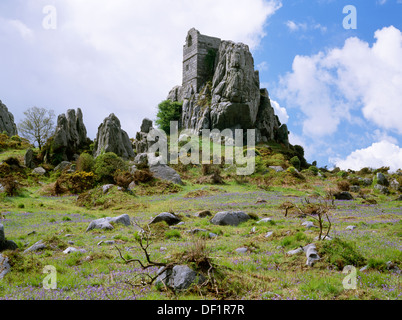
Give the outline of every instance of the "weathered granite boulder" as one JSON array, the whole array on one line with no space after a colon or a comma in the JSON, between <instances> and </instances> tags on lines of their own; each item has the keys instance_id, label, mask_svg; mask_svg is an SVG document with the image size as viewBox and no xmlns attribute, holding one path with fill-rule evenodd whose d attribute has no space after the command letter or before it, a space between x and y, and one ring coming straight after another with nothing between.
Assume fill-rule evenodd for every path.
<instances>
[{"instance_id":1,"label":"weathered granite boulder","mask_svg":"<svg viewBox=\"0 0 402 320\"><path fill-rule=\"evenodd\" d=\"M11 268L10 264L7 262L9 262L8 257L6 257L0 254L0 279L3 279L6 274L10 272Z\"/></svg>"},{"instance_id":2,"label":"weathered granite boulder","mask_svg":"<svg viewBox=\"0 0 402 320\"><path fill-rule=\"evenodd\" d=\"M306 254L307 259L306 264L307 265L311 267L314 266L315 263L320 260L320 258L317 252L317 249L315 244L310 244L304 247L303 248L303 249Z\"/></svg>"},{"instance_id":3,"label":"weathered granite boulder","mask_svg":"<svg viewBox=\"0 0 402 320\"><path fill-rule=\"evenodd\" d=\"M6 239L5 234L4 228L3 224L0 224L0 252L7 250L14 250L18 248L17 244L13 241L9 240Z\"/></svg>"},{"instance_id":4,"label":"weathered granite boulder","mask_svg":"<svg viewBox=\"0 0 402 320\"><path fill-rule=\"evenodd\" d=\"M113 225L111 224L114 223L122 224L125 226L130 226L131 222L130 218L127 214L123 214L123 215L116 217L112 217L114 218L108 217L99 219L91 221L89 225L86 230L86 232L95 229L110 230L114 229Z\"/></svg>"},{"instance_id":5,"label":"weathered granite boulder","mask_svg":"<svg viewBox=\"0 0 402 320\"><path fill-rule=\"evenodd\" d=\"M338 200L351 200L355 199L353 197L349 192L345 191L343 192L339 192L334 194L335 199Z\"/></svg>"},{"instance_id":6,"label":"weathered granite boulder","mask_svg":"<svg viewBox=\"0 0 402 320\"><path fill-rule=\"evenodd\" d=\"M389 186L389 182L383 173L379 172L379 174L378 172L376 176L377 180L377 183L382 186L387 186L385 187Z\"/></svg>"},{"instance_id":7,"label":"weathered granite boulder","mask_svg":"<svg viewBox=\"0 0 402 320\"><path fill-rule=\"evenodd\" d=\"M183 183L181 179L179 174L172 168L168 166L165 164L156 164L158 165L154 165L150 166L150 171L153 175L154 177L159 179L168 181L179 185L183 185Z\"/></svg>"},{"instance_id":8,"label":"weathered granite boulder","mask_svg":"<svg viewBox=\"0 0 402 320\"><path fill-rule=\"evenodd\" d=\"M153 218L149 224L153 224L164 221L169 225L173 225L177 224L181 222L181 219L172 213L164 212Z\"/></svg>"},{"instance_id":9,"label":"weathered granite boulder","mask_svg":"<svg viewBox=\"0 0 402 320\"><path fill-rule=\"evenodd\" d=\"M135 155L133 150L133 146L130 140L128 135L121 127L120 120L112 113L107 117L99 127L94 147L94 158L98 157L102 152L112 152L124 159L133 159Z\"/></svg>"},{"instance_id":10,"label":"weathered granite boulder","mask_svg":"<svg viewBox=\"0 0 402 320\"><path fill-rule=\"evenodd\" d=\"M48 248L47 247L47 245L42 241L44 240L40 240L33 245L25 250L24 253L34 252Z\"/></svg>"},{"instance_id":11,"label":"weathered granite boulder","mask_svg":"<svg viewBox=\"0 0 402 320\"><path fill-rule=\"evenodd\" d=\"M374 187L374 189L378 190L381 193L385 195L389 195L390 193L389 189L385 186L384 185L376 184Z\"/></svg>"},{"instance_id":12,"label":"weathered granite boulder","mask_svg":"<svg viewBox=\"0 0 402 320\"><path fill-rule=\"evenodd\" d=\"M238 226L240 223L248 221L251 217L245 213L241 211L223 211L225 212L220 212L215 215L211 220L211 223L217 225L223 225Z\"/></svg>"},{"instance_id":13,"label":"weathered granite boulder","mask_svg":"<svg viewBox=\"0 0 402 320\"><path fill-rule=\"evenodd\" d=\"M35 168L34 157L34 153L32 149L28 149L25 154L24 157L24 165L28 168L33 169Z\"/></svg>"},{"instance_id":14,"label":"weathered granite boulder","mask_svg":"<svg viewBox=\"0 0 402 320\"><path fill-rule=\"evenodd\" d=\"M44 168L40 167L36 168L32 171L32 175L33 174L37 175L42 176L46 174L46 170Z\"/></svg>"},{"instance_id":15,"label":"weathered granite boulder","mask_svg":"<svg viewBox=\"0 0 402 320\"><path fill-rule=\"evenodd\" d=\"M138 153L134 160L134 163L138 165L148 165L148 157L147 153L140 153L139 155Z\"/></svg>"},{"instance_id":16,"label":"weathered granite boulder","mask_svg":"<svg viewBox=\"0 0 402 320\"><path fill-rule=\"evenodd\" d=\"M18 134L17 127L14 121L14 117L12 113L8 111L8 108L3 104L1 100L0 101L0 133L7 132L5 133L9 136L13 136Z\"/></svg>"},{"instance_id":17,"label":"weathered granite boulder","mask_svg":"<svg viewBox=\"0 0 402 320\"><path fill-rule=\"evenodd\" d=\"M67 168L72 165L72 163L68 161L62 161L61 163L57 165L54 169L54 171L62 171L66 169Z\"/></svg>"},{"instance_id":18,"label":"weathered granite boulder","mask_svg":"<svg viewBox=\"0 0 402 320\"><path fill-rule=\"evenodd\" d=\"M198 212L194 214L194 216L200 218L204 218L210 216L212 216L211 212L208 210L205 210Z\"/></svg>"},{"instance_id":19,"label":"weathered granite boulder","mask_svg":"<svg viewBox=\"0 0 402 320\"><path fill-rule=\"evenodd\" d=\"M159 269L158 273L159 275L155 283L156 286L165 285L171 288L176 291L182 291L187 289L194 283L198 284L202 284L207 279L201 274L196 272L186 265L175 265L172 269L168 269L163 271L163 268Z\"/></svg>"},{"instance_id":20,"label":"weathered granite boulder","mask_svg":"<svg viewBox=\"0 0 402 320\"><path fill-rule=\"evenodd\" d=\"M79 154L82 149L86 147L88 143L87 132L86 128L83 121L83 116L82 112L80 108L78 108L77 111L70 109L66 112L68 113L59 115L57 120L57 124L53 138L52 147L53 152L58 154L62 159L63 161L74 160L75 154Z\"/></svg>"}]
</instances>

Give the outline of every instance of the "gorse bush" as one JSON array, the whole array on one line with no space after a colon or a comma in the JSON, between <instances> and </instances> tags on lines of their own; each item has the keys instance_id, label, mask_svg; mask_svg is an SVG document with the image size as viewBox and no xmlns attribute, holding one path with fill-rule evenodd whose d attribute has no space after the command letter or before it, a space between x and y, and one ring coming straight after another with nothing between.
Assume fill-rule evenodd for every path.
<instances>
[{"instance_id":1,"label":"gorse bush","mask_svg":"<svg viewBox=\"0 0 402 320\"><path fill-rule=\"evenodd\" d=\"M127 166L123 160L114 153L109 152L109 153L102 154L96 158L95 163L93 168L93 172L95 173L97 181L103 183L114 183L114 176L117 170L125 171Z\"/></svg>"},{"instance_id":2,"label":"gorse bush","mask_svg":"<svg viewBox=\"0 0 402 320\"><path fill-rule=\"evenodd\" d=\"M349 191L350 189L350 183L348 181L342 180L344 181L339 181L337 184L338 189L341 191Z\"/></svg>"},{"instance_id":3,"label":"gorse bush","mask_svg":"<svg viewBox=\"0 0 402 320\"><path fill-rule=\"evenodd\" d=\"M127 171L125 171L117 170L114 175L114 180L118 186L122 187L126 189L127 189L130 184L130 183L134 181L134 175Z\"/></svg>"},{"instance_id":4,"label":"gorse bush","mask_svg":"<svg viewBox=\"0 0 402 320\"><path fill-rule=\"evenodd\" d=\"M62 174L57 180L53 188L53 192L56 196L64 193L68 191L74 194L79 194L84 192L93 188L95 184L95 176L93 172L88 172L78 171L71 174Z\"/></svg>"}]
</instances>

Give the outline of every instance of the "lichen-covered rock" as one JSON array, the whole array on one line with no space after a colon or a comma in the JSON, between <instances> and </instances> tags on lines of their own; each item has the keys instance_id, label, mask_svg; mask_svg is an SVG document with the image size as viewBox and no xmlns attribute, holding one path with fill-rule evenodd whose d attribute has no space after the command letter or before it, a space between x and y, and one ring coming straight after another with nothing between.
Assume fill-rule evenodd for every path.
<instances>
[{"instance_id":1,"label":"lichen-covered rock","mask_svg":"<svg viewBox=\"0 0 402 320\"><path fill-rule=\"evenodd\" d=\"M385 187L389 186L389 182L383 173L379 172L379 174L378 172L376 176L377 180L377 183L382 186L387 186Z\"/></svg>"},{"instance_id":2,"label":"lichen-covered rock","mask_svg":"<svg viewBox=\"0 0 402 320\"><path fill-rule=\"evenodd\" d=\"M99 127L94 147L94 158L98 157L102 152L112 152L124 159L130 159L134 158L134 154L132 142L130 140L127 133L121 128L120 120L112 113L107 117Z\"/></svg>"},{"instance_id":3,"label":"lichen-covered rock","mask_svg":"<svg viewBox=\"0 0 402 320\"><path fill-rule=\"evenodd\" d=\"M4 279L3 278L6 274L10 272L11 268L10 264L7 262L9 262L8 257L6 257L0 254L0 279Z\"/></svg>"},{"instance_id":4,"label":"lichen-covered rock","mask_svg":"<svg viewBox=\"0 0 402 320\"><path fill-rule=\"evenodd\" d=\"M8 136L13 136L18 134L17 127L14 121L14 116L2 102L0 99L0 133L6 132Z\"/></svg>"},{"instance_id":5,"label":"lichen-covered rock","mask_svg":"<svg viewBox=\"0 0 402 320\"><path fill-rule=\"evenodd\" d=\"M34 153L32 149L28 149L25 154L24 157L24 165L28 168L33 169L35 168L34 157Z\"/></svg>"},{"instance_id":6,"label":"lichen-covered rock","mask_svg":"<svg viewBox=\"0 0 402 320\"><path fill-rule=\"evenodd\" d=\"M162 267L158 272L159 276L156 280L155 285L165 285L172 288L176 291L180 291L188 289L193 283L197 284L201 284L207 279L201 274L196 272L186 265L176 265L171 269L167 269L162 272Z\"/></svg>"},{"instance_id":7,"label":"lichen-covered rock","mask_svg":"<svg viewBox=\"0 0 402 320\"><path fill-rule=\"evenodd\" d=\"M179 174L172 168L168 166L165 164L156 164L158 165L154 165L150 166L150 171L153 175L156 178L171 182L179 185L183 185L183 183L181 179Z\"/></svg>"},{"instance_id":8,"label":"lichen-covered rock","mask_svg":"<svg viewBox=\"0 0 402 320\"><path fill-rule=\"evenodd\" d=\"M117 223L122 224L125 226L130 226L131 222L130 218L127 214L123 214L123 215L116 217L108 217L95 220L91 221L89 225L86 230L86 232L95 229L111 230L114 229L112 223Z\"/></svg>"},{"instance_id":9,"label":"lichen-covered rock","mask_svg":"<svg viewBox=\"0 0 402 320\"><path fill-rule=\"evenodd\" d=\"M19 247L17 245L14 241L10 240L7 240L5 236L4 227L1 223L0 225L0 252L7 250L15 250Z\"/></svg>"},{"instance_id":10,"label":"lichen-covered rock","mask_svg":"<svg viewBox=\"0 0 402 320\"><path fill-rule=\"evenodd\" d=\"M223 225L238 226L240 223L248 221L251 217L245 213L241 211L223 211L225 212L220 212L215 215L211 220L211 223L217 225Z\"/></svg>"},{"instance_id":11,"label":"lichen-covered rock","mask_svg":"<svg viewBox=\"0 0 402 320\"><path fill-rule=\"evenodd\" d=\"M32 171L32 174L38 175L42 176L46 174L46 170L44 168L40 167L36 168Z\"/></svg>"},{"instance_id":12,"label":"lichen-covered rock","mask_svg":"<svg viewBox=\"0 0 402 320\"><path fill-rule=\"evenodd\" d=\"M173 225L177 224L181 222L181 219L172 213L164 212L153 218L149 224L153 224L164 221L165 222L169 225Z\"/></svg>"}]
</instances>

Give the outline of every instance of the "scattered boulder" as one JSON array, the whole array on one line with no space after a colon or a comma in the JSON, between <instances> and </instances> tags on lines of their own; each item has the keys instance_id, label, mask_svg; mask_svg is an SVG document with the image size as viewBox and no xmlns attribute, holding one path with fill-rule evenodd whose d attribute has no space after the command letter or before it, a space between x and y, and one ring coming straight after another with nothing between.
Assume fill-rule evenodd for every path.
<instances>
[{"instance_id":1,"label":"scattered boulder","mask_svg":"<svg viewBox=\"0 0 402 320\"><path fill-rule=\"evenodd\" d=\"M248 248L246 247L240 247L242 248L237 248L235 251L240 254L244 254L248 252Z\"/></svg>"},{"instance_id":2,"label":"scattered boulder","mask_svg":"<svg viewBox=\"0 0 402 320\"><path fill-rule=\"evenodd\" d=\"M0 252L7 250L15 250L19 247L17 245L14 241L10 240L7 240L5 236L5 233L3 224L0 224Z\"/></svg>"},{"instance_id":3,"label":"scattered boulder","mask_svg":"<svg viewBox=\"0 0 402 320\"><path fill-rule=\"evenodd\" d=\"M349 226L348 227L347 225L346 230L351 230L352 231L358 227L351 225Z\"/></svg>"},{"instance_id":4,"label":"scattered boulder","mask_svg":"<svg viewBox=\"0 0 402 320\"><path fill-rule=\"evenodd\" d=\"M359 193L361 189L360 186L356 185L351 185L353 186L350 186L349 190L351 191L349 192L358 193Z\"/></svg>"},{"instance_id":5,"label":"scattered boulder","mask_svg":"<svg viewBox=\"0 0 402 320\"><path fill-rule=\"evenodd\" d=\"M155 217L149 224L152 224L164 221L169 225L175 225L181 222L181 219L179 218L175 215L171 213L165 212L164 212Z\"/></svg>"},{"instance_id":6,"label":"scattered boulder","mask_svg":"<svg viewBox=\"0 0 402 320\"><path fill-rule=\"evenodd\" d=\"M331 236L327 235L322 235L321 238L321 240L333 240L333 238ZM316 241L319 240L319 236L317 236L313 239Z\"/></svg>"},{"instance_id":7,"label":"scattered boulder","mask_svg":"<svg viewBox=\"0 0 402 320\"><path fill-rule=\"evenodd\" d=\"M382 186L387 186L385 187L389 186L389 183L387 179L383 173L379 172L378 172L376 176L377 180L377 183Z\"/></svg>"},{"instance_id":8,"label":"scattered boulder","mask_svg":"<svg viewBox=\"0 0 402 320\"><path fill-rule=\"evenodd\" d=\"M133 192L135 189L136 185L134 181L132 181L129 185L127 189L129 189L127 190Z\"/></svg>"},{"instance_id":9,"label":"scattered boulder","mask_svg":"<svg viewBox=\"0 0 402 320\"><path fill-rule=\"evenodd\" d=\"M28 168L33 169L35 168L34 157L34 153L32 149L28 149L25 154L24 157L24 165Z\"/></svg>"},{"instance_id":10,"label":"scattered boulder","mask_svg":"<svg viewBox=\"0 0 402 320\"><path fill-rule=\"evenodd\" d=\"M171 269L167 269L163 271L164 268L159 269L158 273L159 275L156 280L155 285L165 285L171 288L176 291L182 291L187 289L194 283L198 284L202 284L207 279L201 274L196 272L186 265L176 265Z\"/></svg>"},{"instance_id":11,"label":"scattered boulder","mask_svg":"<svg viewBox=\"0 0 402 320\"><path fill-rule=\"evenodd\" d=\"M376 184L374 187L374 189L378 190L381 193L385 195L389 195L390 193L389 189L385 186L384 185Z\"/></svg>"},{"instance_id":12,"label":"scattered boulder","mask_svg":"<svg viewBox=\"0 0 402 320\"><path fill-rule=\"evenodd\" d=\"M277 172L282 172L285 170L280 166L271 166L268 168L275 170Z\"/></svg>"},{"instance_id":13,"label":"scattered boulder","mask_svg":"<svg viewBox=\"0 0 402 320\"><path fill-rule=\"evenodd\" d=\"M134 160L134 163L137 165L148 165L148 154L146 153L140 153L139 155L138 153Z\"/></svg>"},{"instance_id":14,"label":"scattered boulder","mask_svg":"<svg viewBox=\"0 0 402 320\"><path fill-rule=\"evenodd\" d=\"M106 184L108 185L103 185L102 188L103 195L104 194L108 193L109 190L115 186L112 184Z\"/></svg>"},{"instance_id":15,"label":"scattered boulder","mask_svg":"<svg viewBox=\"0 0 402 320\"><path fill-rule=\"evenodd\" d=\"M130 226L131 222L130 218L127 214L123 214L123 215L116 217L110 218L112 217L108 217L95 220L92 221L87 228L86 231L87 232L94 229L111 230L115 228L113 227L112 223L124 224L122 225L126 226Z\"/></svg>"},{"instance_id":16,"label":"scattered boulder","mask_svg":"<svg viewBox=\"0 0 402 320\"><path fill-rule=\"evenodd\" d=\"M194 216L200 218L204 218L210 216L212 216L211 212L208 210L205 210L198 212L194 214Z\"/></svg>"},{"instance_id":17,"label":"scattered boulder","mask_svg":"<svg viewBox=\"0 0 402 320\"><path fill-rule=\"evenodd\" d=\"M158 165L153 165L150 167L150 171L153 175L156 178L174 183L174 184L183 185L183 183L181 179L179 174L173 169L165 164L156 164Z\"/></svg>"},{"instance_id":18,"label":"scattered boulder","mask_svg":"<svg viewBox=\"0 0 402 320\"><path fill-rule=\"evenodd\" d=\"M11 268L10 264L8 262L8 257L4 256L1 253L0 256L0 279L3 279L6 274L10 272Z\"/></svg>"},{"instance_id":19,"label":"scattered boulder","mask_svg":"<svg viewBox=\"0 0 402 320\"><path fill-rule=\"evenodd\" d=\"M303 248L300 247L300 248L295 249L287 252L288 255L294 255L304 251Z\"/></svg>"},{"instance_id":20,"label":"scattered boulder","mask_svg":"<svg viewBox=\"0 0 402 320\"><path fill-rule=\"evenodd\" d=\"M317 228L317 226L315 226L313 222L309 221L307 221L301 224L307 228Z\"/></svg>"},{"instance_id":21,"label":"scattered boulder","mask_svg":"<svg viewBox=\"0 0 402 320\"><path fill-rule=\"evenodd\" d=\"M359 178L360 185L361 183L362 185L368 187L366 186L371 186L373 182L373 180L369 178Z\"/></svg>"},{"instance_id":22,"label":"scattered boulder","mask_svg":"<svg viewBox=\"0 0 402 320\"><path fill-rule=\"evenodd\" d=\"M320 258L317 252L317 250L315 244L311 244L304 247L303 248L303 249L306 254L307 260L306 265L310 266L310 267L314 266L315 263L320 260Z\"/></svg>"},{"instance_id":23,"label":"scattered boulder","mask_svg":"<svg viewBox=\"0 0 402 320\"><path fill-rule=\"evenodd\" d=\"M3 104L1 100L0 101L0 133L6 132L7 135L11 137L18 134L17 127L14 121L14 117L12 113L8 111L8 108Z\"/></svg>"},{"instance_id":24,"label":"scattered boulder","mask_svg":"<svg viewBox=\"0 0 402 320\"><path fill-rule=\"evenodd\" d=\"M48 246L42 241L44 240L41 240L37 242L33 245L25 250L24 253L33 252L34 252L45 249Z\"/></svg>"},{"instance_id":25,"label":"scattered boulder","mask_svg":"<svg viewBox=\"0 0 402 320\"><path fill-rule=\"evenodd\" d=\"M61 163L57 165L54 169L55 173L57 171L63 171L67 168L72 165L72 163L68 161L62 161Z\"/></svg>"},{"instance_id":26,"label":"scattered boulder","mask_svg":"<svg viewBox=\"0 0 402 320\"><path fill-rule=\"evenodd\" d=\"M334 194L335 199L338 200L352 200L354 199L352 195L348 192L346 191L342 191L344 192L339 192Z\"/></svg>"},{"instance_id":27,"label":"scattered boulder","mask_svg":"<svg viewBox=\"0 0 402 320\"><path fill-rule=\"evenodd\" d=\"M248 221L251 217L249 215L241 211L223 211L225 212L220 212L215 215L211 220L211 223L217 225L223 225L238 226L240 223Z\"/></svg>"},{"instance_id":28,"label":"scattered boulder","mask_svg":"<svg viewBox=\"0 0 402 320\"><path fill-rule=\"evenodd\" d=\"M269 238L270 237L275 233L271 231L272 232L267 232L265 236L265 238Z\"/></svg>"},{"instance_id":29,"label":"scattered boulder","mask_svg":"<svg viewBox=\"0 0 402 320\"><path fill-rule=\"evenodd\" d=\"M261 220L257 222L257 224L264 223L268 223L273 220L270 218L263 218L265 219L261 219Z\"/></svg>"},{"instance_id":30,"label":"scattered boulder","mask_svg":"<svg viewBox=\"0 0 402 320\"><path fill-rule=\"evenodd\" d=\"M107 117L99 127L97 135L95 140L94 151L94 158L98 157L102 152L110 152L114 153L120 157L124 159L133 159L135 155L133 150L133 146L130 140L128 135L121 127L120 120L112 113Z\"/></svg>"},{"instance_id":31,"label":"scattered boulder","mask_svg":"<svg viewBox=\"0 0 402 320\"><path fill-rule=\"evenodd\" d=\"M400 186L399 182L395 179L393 179L390 183L390 187L395 190L399 190Z\"/></svg>"},{"instance_id":32,"label":"scattered boulder","mask_svg":"<svg viewBox=\"0 0 402 320\"><path fill-rule=\"evenodd\" d=\"M32 175L33 174L37 175L42 176L46 174L46 170L44 168L40 167L36 168L32 171Z\"/></svg>"},{"instance_id":33,"label":"scattered boulder","mask_svg":"<svg viewBox=\"0 0 402 320\"><path fill-rule=\"evenodd\" d=\"M63 251L64 254L68 254L76 252L86 253L87 251L84 249L78 249L73 247L69 247Z\"/></svg>"}]
</instances>

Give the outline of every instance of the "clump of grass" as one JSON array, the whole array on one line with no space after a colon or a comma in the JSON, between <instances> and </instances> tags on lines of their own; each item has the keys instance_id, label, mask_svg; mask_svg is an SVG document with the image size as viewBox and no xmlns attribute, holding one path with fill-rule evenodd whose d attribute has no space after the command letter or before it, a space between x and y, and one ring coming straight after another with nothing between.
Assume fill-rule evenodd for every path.
<instances>
[{"instance_id":1,"label":"clump of grass","mask_svg":"<svg viewBox=\"0 0 402 320\"><path fill-rule=\"evenodd\" d=\"M352 243L336 238L332 240L324 242L320 251L319 254L324 257L327 262L331 264L336 266L339 270L343 270L344 266L351 265L357 267L365 265L366 259L357 251L355 247Z\"/></svg>"},{"instance_id":2,"label":"clump of grass","mask_svg":"<svg viewBox=\"0 0 402 320\"><path fill-rule=\"evenodd\" d=\"M181 238L181 235L179 231L175 229L171 229L173 230L169 230L165 232L165 237L168 239L177 238L177 239Z\"/></svg>"}]
</instances>

